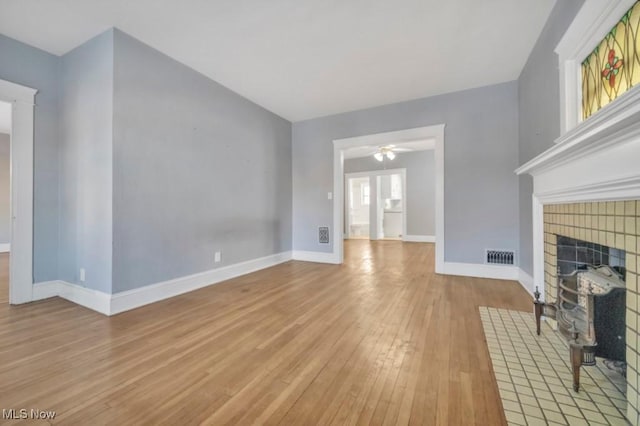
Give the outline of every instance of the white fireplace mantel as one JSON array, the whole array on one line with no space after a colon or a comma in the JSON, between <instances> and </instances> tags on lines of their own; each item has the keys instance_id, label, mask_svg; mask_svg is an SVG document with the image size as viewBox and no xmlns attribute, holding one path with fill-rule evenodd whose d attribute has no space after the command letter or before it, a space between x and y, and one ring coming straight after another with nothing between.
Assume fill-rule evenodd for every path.
<instances>
[{"instance_id":1,"label":"white fireplace mantel","mask_svg":"<svg viewBox=\"0 0 640 426\"><path fill-rule=\"evenodd\" d=\"M559 56L560 84L561 129L562 133L553 146L516 170L517 175L529 174L533 176L533 221L534 285L544 289L544 249L543 204L640 199L640 85L633 88L582 122L579 116L581 98L580 63L636 0L587 0L555 50Z\"/></svg>"},{"instance_id":2,"label":"white fireplace mantel","mask_svg":"<svg viewBox=\"0 0 640 426\"><path fill-rule=\"evenodd\" d=\"M517 175L530 174L534 177L534 194L544 203L551 203L608 200L637 199L640 194L640 129L640 86L636 86L612 103L608 105L557 139L555 145L516 170Z\"/></svg>"},{"instance_id":3,"label":"white fireplace mantel","mask_svg":"<svg viewBox=\"0 0 640 426\"><path fill-rule=\"evenodd\" d=\"M533 222L534 286L544 289L544 226L543 205L562 203L604 201L633 200L640 199L640 87L636 87L621 98L603 109L559 138L558 143L518 169L517 174L529 174L533 175L532 218Z\"/></svg>"}]
</instances>

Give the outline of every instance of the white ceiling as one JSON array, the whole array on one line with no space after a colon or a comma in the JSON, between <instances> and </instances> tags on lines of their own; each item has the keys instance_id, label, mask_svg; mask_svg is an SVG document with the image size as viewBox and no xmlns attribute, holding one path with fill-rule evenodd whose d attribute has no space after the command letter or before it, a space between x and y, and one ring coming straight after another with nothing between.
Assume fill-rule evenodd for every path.
<instances>
[{"instance_id":1,"label":"white ceiling","mask_svg":"<svg viewBox=\"0 0 640 426\"><path fill-rule=\"evenodd\" d=\"M0 102L0 133L9 134L11 133L11 104L6 102Z\"/></svg>"},{"instance_id":2,"label":"white ceiling","mask_svg":"<svg viewBox=\"0 0 640 426\"><path fill-rule=\"evenodd\" d=\"M344 158L346 159L359 158L371 156L376 153L381 146L393 146L393 150L397 153L403 153L429 150L435 148L435 140L431 139L424 140L419 140L404 142L398 142L390 144L359 146L349 148L343 151Z\"/></svg>"},{"instance_id":3,"label":"white ceiling","mask_svg":"<svg viewBox=\"0 0 640 426\"><path fill-rule=\"evenodd\" d=\"M508 81L517 79L548 16L555 0L257 0L56 0L0 0L0 33L60 56L113 25L283 117L294 121Z\"/></svg>"}]
</instances>

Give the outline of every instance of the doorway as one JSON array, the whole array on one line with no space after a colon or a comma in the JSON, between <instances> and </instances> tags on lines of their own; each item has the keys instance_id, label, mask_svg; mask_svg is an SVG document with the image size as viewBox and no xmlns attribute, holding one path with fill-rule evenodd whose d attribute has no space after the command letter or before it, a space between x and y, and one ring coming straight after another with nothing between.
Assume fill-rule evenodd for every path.
<instances>
[{"instance_id":1,"label":"doorway","mask_svg":"<svg viewBox=\"0 0 640 426\"><path fill-rule=\"evenodd\" d=\"M333 229L332 234L333 238L331 263L342 264L344 258L345 208L345 182L344 169L345 151L356 147L387 146L391 144L403 143L428 139L433 141L434 145L435 175L435 272L444 273L445 234L444 213L444 124L429 126L396 131L372 134L342 139L333 140L334 147L333 151L334 163L333 208Z\"/></svg>"},{"instance_id":2,"label":"doorway","mask_svg":"<svg viewBox=\"0 0 640 426\"><path fill-rule=\"evenodd\" d=\"M371 216L370 212L371 206L371 185L369 176L351 177L346 178L347 187L346 226L346 234L348 239L369 239L371 234L370 229L371 224L370 221Z\"/></svg>"},{"instance_id":3,"label":"doorway","mask_svg":"<svg viewBox=\"0 0 640 426\"><path fill-rule=\"evenodd\" d=\"M345 186L344 235L346 239L389 240L402 240L406 233L407 214L406 203L406 169L390 169L348 173L344 175Z\"/></svg>"}]
</instances>

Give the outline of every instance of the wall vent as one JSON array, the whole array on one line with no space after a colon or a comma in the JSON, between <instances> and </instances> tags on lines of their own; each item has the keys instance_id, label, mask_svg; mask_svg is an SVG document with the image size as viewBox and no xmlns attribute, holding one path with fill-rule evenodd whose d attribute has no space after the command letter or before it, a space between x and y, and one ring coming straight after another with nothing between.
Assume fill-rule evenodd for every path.
<instances>
[{"instance_id":1,"label":"wall vent","mask_svg":"<svg viewBox=\"0 0 640 426\"><path fill-rule=\"evenodd\" d=\"M489 264L504 265L515 265L515 251L509 250L502 250L486 249L485 259L485 263Z\"/></svg>"},{"instance_id":2,"label":"wall vent","mask_svg":"<svg viewBox=\"0 0 640 426\"><path fill-rule=\"evenodd\" d=\"M319 243L324 244L328 244L329 242L329 227L319 227Z\"/></svg>"}]
</instances>

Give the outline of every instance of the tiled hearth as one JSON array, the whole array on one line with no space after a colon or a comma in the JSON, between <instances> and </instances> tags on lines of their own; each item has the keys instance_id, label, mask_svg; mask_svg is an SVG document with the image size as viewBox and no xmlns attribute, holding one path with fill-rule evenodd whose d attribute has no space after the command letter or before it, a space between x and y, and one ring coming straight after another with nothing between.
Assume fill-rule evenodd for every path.
<instances>
[{"instance_id":1,"label":"tiled hearth","mask_svg":"<svg viewBox=\"0 0 640 426\"><path fill-rule=\"evenodd\" d=\"M635 425L638 420L638 371L640 363L638 352L638 323L639 319L638 276L640 269L640 201L621 201L617 202L603 202L544 205L544 218L545 302L550 303L555 302L557 291L557 278L558 264L556 247L558 235L593 243L593 250L599 249L598 245L626 251L624 265L626 269L626 338L627 348L626 352L627 368L627 417Z\"/></svg>"},{"instance_id":2,"label":"tiled hearth","mask_svg":"<svg viewBox=\"0 0 640 426\"><path fill-rule=\"evenodd\" d=\"M594 367L583 368L583 389L577 393L571 388L571 377L566 340L544 323L541 336L536 335L533 313L481 307L480 314L506 418L509 425L627 425L625 418L627 404L624 393L625 384L622 376L607 369L601 361Z\"/></svg>"}]
</instances>

